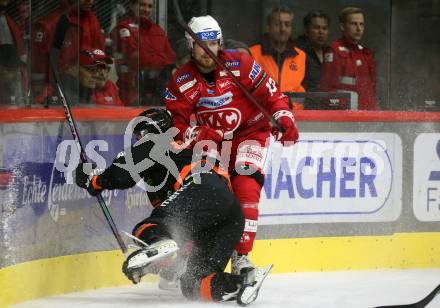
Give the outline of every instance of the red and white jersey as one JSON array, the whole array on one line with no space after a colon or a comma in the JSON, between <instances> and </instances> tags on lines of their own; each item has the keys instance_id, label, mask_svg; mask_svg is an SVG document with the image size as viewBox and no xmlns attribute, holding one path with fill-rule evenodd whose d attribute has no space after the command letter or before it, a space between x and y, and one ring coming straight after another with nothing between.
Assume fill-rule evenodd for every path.
<instances>
[{"instance_id":1,"label":"red and white jersey","mask_svg":"<svg viewBox=\"0 0 440 308\"><path fill-rule=\"evenodd\" d=\"M190 116L195 113L198 125L208 126L214 129L226 132L233 132L233 141L245 137L249 139L263 131L270 132L269 120L264 117L263 113L249 100L245 96L225 70L218 66L215 71L213 83L207 82L192 61L191 61L173 73L165 93L166 108L171 112L174 126L179 129L179 134L175 137L182 140L185 132L190 126ZM288 110L288 99L279 89L275 81L245 52L229 51L219 51L219 57L257 100L271 114L280 110Z\"/></svg>"}]
</instances>

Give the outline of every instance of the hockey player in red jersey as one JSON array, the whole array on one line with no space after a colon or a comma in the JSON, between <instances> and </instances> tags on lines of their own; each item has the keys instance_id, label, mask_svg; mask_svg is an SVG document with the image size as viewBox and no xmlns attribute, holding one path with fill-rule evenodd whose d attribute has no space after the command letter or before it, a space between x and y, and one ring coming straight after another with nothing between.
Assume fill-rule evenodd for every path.
<instances>
[{"instance_id":1,"label":"hockey player in red jersey","mask_svg":"<svg viewBox=\"0 0 440 308\"><path fill-rule=\"evenodd\" d=\"M202 140L213 140L222 146L222 150L232 143L229 165L233 190L239 201L246 219L244 232L232 258L232 273L240 273L244 268L254 267L247 255L252 249L258 225L258 205L262 186L264 182L263 168L271 128L268 120L260 110L249 100L244 95L227 72L217 65L202 48L187 34L188 43L191 50L192 60L174 73L165 92L166 108L171 112L174 126L180 130L177 137L187 143L196 143ZM293 115L289 110L287 97L281 93L275 81L246 53L222 50L223 39L221 30L216 20L209 16L192 17L188 25L198 37L213 53L217 55L250 92L278 122L285 132L281 134L272 130L276 139L286 144L294 144L298 138L298 132ZM196 126L191 126L190 119L194 113L197 121Z\"/></svg>"}]
</instances>

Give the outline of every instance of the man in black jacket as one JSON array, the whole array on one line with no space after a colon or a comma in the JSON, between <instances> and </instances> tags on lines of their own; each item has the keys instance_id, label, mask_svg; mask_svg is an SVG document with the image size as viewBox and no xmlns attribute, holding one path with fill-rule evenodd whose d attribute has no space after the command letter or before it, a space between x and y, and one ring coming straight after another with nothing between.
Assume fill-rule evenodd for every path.
<instances>
[{"instance_id":1,"label":"man in black jacket","mask_svg":"<svg viewBox=\"0 0 440 308\"><path fill-rule=\"evenodd\" d=\"M311 11L303 18L304 33L295 40L295 44L305 52L307 56L306 61L306 70L305 77L302 84L306 91L307 92L318 92L320 88L320 76L321 66L323 62L323 51L327 44L328 43L329 27L330 20L327 14L321 11ZM310 100L306 100L305 109L314 109L310 104Z\"/></svg>"}]
</instances>

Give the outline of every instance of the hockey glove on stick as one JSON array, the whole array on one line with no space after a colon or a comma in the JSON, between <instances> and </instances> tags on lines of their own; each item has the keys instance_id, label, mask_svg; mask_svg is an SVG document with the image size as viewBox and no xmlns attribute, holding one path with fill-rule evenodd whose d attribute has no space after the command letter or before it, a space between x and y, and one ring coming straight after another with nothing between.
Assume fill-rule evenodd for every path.
<instances>
[{"instance_id":1,"label":"hockey glove on stick","mask_svg":"<svg viewBox=\"0 0 440 308\"><path fill-rule=\"evenodd\" d=\"M98 169L94 169L89 173L85 173L84 168L88 166L92 165L88 163L79 163L79 165L77 166L75 174L76 174L76 184L80 187L86 189L90 195L95 196L103 190L103 189L97 182L99 174L104 170Z\"/></svg>"},{"instance_id":2,"label":"hockey glove on stick","mask_svg":"<svg viewBox=\"0 0 440 308\"><path fill-rule=\"evenodd\" d=\"M281 142L283 145L287 146L295 144L298 140L299 134L298 130L295 124L295 120L293 115L291 111L285 110L281 110L274 113L273 116L285 131L284 133L281 133L277 127L272 127L272 134L276 140Z\"/></svg>"},{"instance_id":3,"label":"hockey glove on stick","mask_svg":"<svg viewBox=\"0 0 440 308\"><path fill-rule=\"evenodd\" d=\"M223 137L223 131L219 130L215 130L207 126L194 126L192 127L187 127L189 128L185 131L184 138L184 143L187 144L195 145L197 142L205 140L209 140L213 141L218 144L222 143Z\"/></svg>"}]
</instances>

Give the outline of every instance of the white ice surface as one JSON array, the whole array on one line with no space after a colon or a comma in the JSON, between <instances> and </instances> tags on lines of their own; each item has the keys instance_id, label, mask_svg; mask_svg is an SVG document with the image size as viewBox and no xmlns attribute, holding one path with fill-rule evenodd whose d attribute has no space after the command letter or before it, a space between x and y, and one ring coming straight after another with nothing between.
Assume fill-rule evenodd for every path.
<instances>
[{"instance_id":1,"label":"white ice surface","mask_svg":"<svg viewBox=\"0 0 440 308\"><path fill-rule=\"evenodd\" d=\"M416 302L423 298L440 284L440 269L436 270L388 270L309 273L271 274L264 283L257 300L249 307L270 308L288 307L297 308L370 308L385 305L407 304ZM109 288L42 299L15 305L14 308L31 308L79 307L84 308L91 307L96 308L155 307L185 307L190 308L225 307L238 307L235 302L217 303L189 302L180 295L158 289L155 283L143 283L139 285L116 288ZM440 308L440 294L426 307L429 308Z\"/></svg>"}]
</instances>

